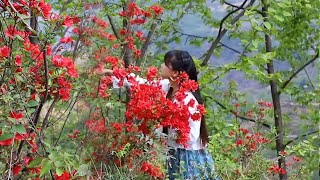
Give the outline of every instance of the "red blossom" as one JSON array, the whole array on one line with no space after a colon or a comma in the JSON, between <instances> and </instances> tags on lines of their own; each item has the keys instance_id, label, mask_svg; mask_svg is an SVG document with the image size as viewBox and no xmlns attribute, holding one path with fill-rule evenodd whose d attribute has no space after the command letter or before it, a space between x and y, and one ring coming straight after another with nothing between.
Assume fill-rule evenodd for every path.
<instances>
[{"instance_id":1,"label":"red blossom","mask_svg":"<svg viewBox=\"0 0 320 180\"><path fill-rule=\"evenodd\" d=\"M67 15L62 23L62 25L66 26L67 27L71 27L73 25L73 21L71 17L68 15Z\"/></svg>"},{"instance_id":2,"label":"red blossom","mask_svg":"<svg viewBox=\"0 0 320 180\"><path fill-rule=\"evenodd\" d=\"M108 26L107 22L104 21L95 16L92 18L93 22L94 22L99 26L103 28L107 28Z\"/></svg>"},{"instance_id":3,"label":"red blossom","mask_svg":"<svg viewBox=\"0 0 320 180\"><path fill-rule=\"evenodd\" d=\"M22 112L18 112L14 111L12 113L11 111L9 117L14 119L18 120L24 117Z\"/></svg>"},{"instance_id":4,"label":"red blossom","mask_svg":"<svg viewBox=\"0 0 320 180\"><path fill-rule=\"evenodd\" d=\"M136 35L138 38L142 38L143 36L143 32L138 30L136 33Z\"/></svg>"},{"instance_id":5,"label":"red blossom","mask_svg":"<svg viewBox=\"0 0 320 180\"><path fill-rule=\"evenodd\" d=\"M74 40L70 37L64 37L60 39L60 42L63 43L72 43L73 41Z\"/></svg>"},{"instance_id":6,"label":"red blossom","mask_svg":"<svg viewBox=\"0 0 320 180\"><path fill-rule=\"evenodd\" d=\"M273 165L273 166L269 168L269 172L274 173L282 174L286 174L286 171L278 166L277 165Z\"/></svg>"},{"instance_id":7,"label":"red blossom","mask_svg":"<svg viewBox=\"0 0 320 180\"><path fill-rule=\"evenodd\" d=\"M16 55L15 58L15 65L20 66L22 65L22 55Z\"/></svg>"},{"instance_id":8,"label":"red blossom","mask_svg":"<svg viewBox=\"0 0 320 180\"><path fill-rule=\"evenodd\" d=\"M137 57L137 58L141 56L141 50L140 49L136 49L134 52L135 57Z\"/></svg>"},{"instance_id":9,"label":"red blossom","mask_svg":"<svg viewBox=\"0 0 320 180\"><path fill-rule=\"evenodd\" d=\"M89 120L85 122L87 123L85 123L88 128L90 132L97 133L104 133L106 131L105 120L103 119L99 120Z\"/></svg>"},{"instance_id":10,"label":"red blossom","mask_svg":"<svg viewBox=\"0 0 320 180\"><path fill-rule=\"evenodd\" d=\"M1 141L0 142L0 146L9 146L13 143L14 139L15 138L11 138Z\"/></svg>"},{"instance_id":11,"label":"red blossom","mask_svg":"<svg viewBox=\"0 0 320 180\"><path fill-rule=\"evenodd\" d=\"M192 113L191 118L195 121L200 121L202 116L202 114L201 113L197 113L197 112L193 114Z\"/></svg>"},{"instance_id":12,"label":"red blossom","mask_svg":"<svg viewBox=\"0 0 320 180\"><path fill-rule=\"evenodd\" d=\"M38 5L38 8L39 6L41 13L42 11L42 14L45 19L49 19L50 15L51 15L52 9L49 3L47 3L43 0L41 0Z\"/></svg>"},{"instance_id":13,"label":"red blossom","mask_svg":"<svg viewBox=\"0 0 320 180\"><path fill-rule=\"evenodd\" d=\"M157 5L154 5L149 8L155 13L155 14L159 16L160 15L162 14L164 10L161 6Z\"/></svg>"},{"instance_id":14,"label":"red blossom","mask_svg":"<svg viewBox=\"0 0 320 180\"><path fill-rule=\"evenodd\" d=\"M240 106L240 103L236 103L233 105L237 108L241 107Z\"/></svg>"},{"instance_id":15,"label":"red blossom","mask_svg":"<svg viewBox=\"0 0 320 180\"><path fill-rule=\"evenodd\" d=\"M267 102L260 100L258 103L259 105L264 106L269 108L273 107L273 104L271 102Z\"/></svg>"},{"instance_id":16,"label":"red blossom","mask_svg":"<svg viewBox=\"0 0 320 180\"><path fill-rule=\"evenodd\" d=\"M249 132L249 130L244 128L242 128L238 129L244 134L248 134Z\"/></svg>"},{"instance_id":17,"label":"red blossom","mask_svg":"<svg viewBox=\"0 0 320 180\"><path fill-rule=\"evenodd\" d=\"M146 76L148 81L152 81L155 77L156 78L158 71L159 70L155 67L150 67L147 69L147 73Z\"/></svg>"},{"instance_id":18,"label":"red blossom","mask_svg":"<svg viewBox=\"0 0 320 180\"><path fill-rule=\"evenodd\" d=\"M57 180L70 180L71 178L71 176L69 172L63 172L62 175L58 176L56 173L55 178Z\"/></svg>"},{"instance_id":19,"label":"red blossom","mask_svg":"<svg viewBox=\"0 0 320 180\"><path fill-rule=\"evenodd\" d=\"M236 145L238 146L242 146L244 143L245 142L241 139L237 139L239 140L236 140Z\"/></svg>"},{"instance_id":20,"label":"red blossom","mask_svg":"<svg viewBox=\"0 0 320 180\"><path fill-rule=\"evenodd\" d=\"M31 157L27 156L26 156L24 160L24 166L27 166L31 160Z\"/></svg>"},{"instance_id":21,"label":"red blossom","mask_svg":"<svg viewBox=\"0 0 320 180\"><path fill-rule=\"evenodd\" d=\"M28 134L27 133L23 134L19 133L16 133L14 137L15 139L20 141L21 140L26 140L28 138Z\"/></svg>"},{"instance_id":22,"label":"red blossom","mask_svg":"<svg viewBox=\"0 0 320 180\"><path fill-rule=\"evenodd\" d=\"M15 165L12 169L13 175L15 176L19 174L20 173L22 168L21 169L21 165Z\"/></svg>"},{"instance_id":23,"label":"red blossom","mask_svg":"<svg viewBox=\"0 0 320 180\"><path fill-rule=\"evenodd\" d=\"M235 135L235 132L234 131L230 131L229 134L231 136Z\"/></svg>"},{"instance_id":24,"label":"red blossom","mask_svg":"<svg viewBox=\"0 0 320 180\"><path fill-rule=\"evenodd\" d=\"M296 156L293 156L292 159L297 162L300 162L301 160L302 159Z\"/></svg>"},{"instance_id":25,"label":"red blossom","mask_svg":"<svg viewBox=\"0 0 320 180\"><path fill-rule=\"evenodd\" d=\"M0 56L4 58L8 57L10 55L10 51L11 51L9 47L5 46L1 47L0 48Z\"/></svg>"}]
</instances>

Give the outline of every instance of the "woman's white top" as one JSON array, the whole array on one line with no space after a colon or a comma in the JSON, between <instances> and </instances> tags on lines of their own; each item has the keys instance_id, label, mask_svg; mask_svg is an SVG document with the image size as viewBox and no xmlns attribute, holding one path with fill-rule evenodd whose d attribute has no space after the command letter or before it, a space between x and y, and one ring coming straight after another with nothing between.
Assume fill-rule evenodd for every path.
<instances>
[{"instance_id":1,"label":"woman's white top","mask_svg":"<svg viewBox=\"0 0 320 180\"><path fill-rule=\"evenodd\" d=\"M188 108L190 113L189 122L190 131L189 138L188 143L187 141L188 146L186 147L180 144L176 143L177 130L170 128L168 128L168 141L167 143L169 147L174 149L179 148L190 150L198 150L203 148L201 144L200 131L201 120L195 121L191 118L191 115L197 112L197 107L198 103L196 99L192 93L190 92L186 92L187 95L183 101L184 104L187 105L189 101L193 99L195 103L194 107L190 107ZM163 91L164 91L166 95L170 88L170 83L168 79L164 79L159 82ZM134 74L130 74L130 76L134 76L136 80L139 84L142 84L147 82L146 80ZM120 80L113 76L113 88L119 88L118 83L119 81ZM161 134L163 129L162 127L159 128L155 130L157 134ZM126 78L124 81L124 85L128 87L130 87L130 83L129 83ZM175 100L173 100L174 103L179 103Z\"/></svg>"}]
</instances>

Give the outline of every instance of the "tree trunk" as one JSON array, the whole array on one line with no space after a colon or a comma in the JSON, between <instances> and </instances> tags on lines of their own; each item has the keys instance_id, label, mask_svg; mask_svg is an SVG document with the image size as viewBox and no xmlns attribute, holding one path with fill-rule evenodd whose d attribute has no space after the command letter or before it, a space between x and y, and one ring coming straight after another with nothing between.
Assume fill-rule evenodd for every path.
<instances>
[{"instance_id":1,"label":"tree trunk","mask_svg":"<svg viewBox=\"0 0 320 180\"><path fill-rule=\"evenodd\" d=\"M285 158L279 155L282 150L283 152L285 147L283 143L283 124L281 108L280 101L280 95L278 92L278 85L275 80L270 80L269 85L270 83L272 99L273 103L274 115L275 126L277 135L276 138L276 145L278 160L278 166L285 170L286 170L286 165ZM271 38L269 34L265 34L265 44L266 52L272 52L272 42ZM263 12L262 16L264 17L264 21L267 21L267 15L268 7L267 3L263 0L262 1L263 6L262 8L262 12ZM271 60L267 65L267 71L269 75L274 74L274 69L273 60ZM284 180L288 179L287 174L279 174L279 176L280 180Z\"/></svg>"}]
</instances>

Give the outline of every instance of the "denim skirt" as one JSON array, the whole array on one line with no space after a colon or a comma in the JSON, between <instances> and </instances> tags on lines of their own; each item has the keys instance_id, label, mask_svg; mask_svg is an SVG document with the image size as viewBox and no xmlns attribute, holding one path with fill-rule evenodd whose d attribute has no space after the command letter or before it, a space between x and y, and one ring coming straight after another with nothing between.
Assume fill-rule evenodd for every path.
<instances>
[{"instance_id":1,"label":"denim skirt","mask_svg":"<svg viewBox=\"0 0 320 180\"><path fill-rule=\"evenodd\" d=\"M212 156L206 149L194 150L189 150L179 148L175 149L169 149L169 158L167 162L168 174L168 178L171 180L219 180L214 170L214 162Z\"/></svg>"}]
</instances>

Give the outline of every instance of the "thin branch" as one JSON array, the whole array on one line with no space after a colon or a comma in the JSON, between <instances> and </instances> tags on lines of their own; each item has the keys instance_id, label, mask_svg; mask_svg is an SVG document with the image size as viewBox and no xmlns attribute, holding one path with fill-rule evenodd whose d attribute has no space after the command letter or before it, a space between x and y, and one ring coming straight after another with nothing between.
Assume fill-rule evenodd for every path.
<instances>
[{"instance_id":1,"label":"thin branch","mask_svg":"<svg viewBox=\"0 0 320 180\"><path fill-rule=\"evenodd\" d=\"M210 99L211 99L222 108L229 111L231 113L235 115L239 118L243 120L249 121L257 123L257 122L259 123L261 122L258 122L259 120L252 119L247 117L237 115L237 114L238 113L233 110L229 109L224 105L217 100L209 96L206 96ZM265 123L261 123L264 127L271 129L271 126L270 125Z\"/></svg>"},{"instance_id":2,"label":"thin branch","mask_svg":"<svg viewBox=\"0 0 320 180\"><path fill-rule=\"evenodd\" d=\"M79 93L76 98L72 105L72 106L69 112L66 117L63 125L60 132L57 140L56 141L54 146L58 146L57 145L60 139L65 126L67 121L68 120L72 110L77 101L78 97L79 97L80 93Z\"/></svg>"},{"instance_id":3,"label":"thin branch","mask_svg":"<svg viewBox=\"0 0 320 180\"><path fill-rule=\"evenodd\" d=\"M219 28L218 36L220 36L221 32L223 28L223 24L226 20L227 18L241 9L244 9L244 5L246 4L248 0L244 0L244 2L239 6L241 7L236 8L238 9L233 10L230 12L221 20Z\"/></svg>"},{"instance_id":4,"label":"thin branch","mask_svg":"<svg viewBox=\"0 0 320 180\"><path fill-rule=\"evenodd\" d=\"M224 47L225 47L230 50L231 50L239 54L241 54L241 56L247 56L243 54L239 51L221 42L218 43L220 44Z\"/></svg>"},{"instance_id":5,"label":"thin branch","mask_svg":"<svg viewBox=\"0 0 320 180\"><path fill-rule=\"evenodd\" d=\"M56 52L58 48L62 43L59 41L52 49L53 52ZM69 27L67 27L64 31L62 36L60 37L65 37L65 36L69 29Z\"/></svg>"},{"instance_id":6,"label":"thin branch","mask_svg":"<svg viewBox=\"0 0 320 180\"><path fill-rule=\"evenodd\" d=\"M43 130L47 127L48 123L49 117L50 116L53 109L56 103L56 101L57 103L59 99L60 98L56 97L50 106L43 121L41 130L40 134L42 135Z\"/></svg>"},{"instance_id":7,"label":"thin branch","mask_svg":"<svg viewBox=\"0 0 320 180\"><path fill-rule=\"evenodd\" d=\"M228 2L224 1L224 3L232 7L237 8L244 9L246 8L242 8L238 6ZM259 12L257 13L262 14L262 12L256 9L253 11Z\"/></svg>"},{"instance_id":8,"label":"thin branch","mask_svg":"<svg viewBox=\"0 0 320 180\"><path fill-rule=\"evenodd\" d=\"M120 40L120 36L116 28L112 18L110 15L107 15L108 19L114 34L118 40Z\"/></svg>"},{"instance_id":9,"label":"thin branch","mask_svg":"<svg viewBox=\"0 0 320 180\"><path fill-rule=\"evenodd\" d=\"M299 136L298 136L295 138L289 141L284 145L285 147L295 141L303 137L309 136L310 135L315 134L319 132L319 130L316 130L305 134L303 134Z\"/></svg>"},{"instance_id":10,"label":"thin branch","mask_svg":"<svg viewBox=\"0 0 320 180\"><path fill-rule=\"evenodd\" d=\"M316 60L319 56L319 50L317 50L317 54L311 59L306 63L298 69L291 75L287 81L285 81L281 88L281 90L285 89L286 87L297 74L305 68ZM277 92L280 94L281 94L281 91Z\"/></svg>"},{"instance_id":11,"label":"thin branch","mask_svg":"<svg viewBox=\"0 0 320 180\"><path fill-rule=\"evenodd\" d=\"M317 90L316 89L310 77L308 72L307 71L305 67L304 70L304 71L307 77L309 82L311 85L313 90ZM302 60L302 59L299 53L298 52L298 57L301 62Z\"/></svg>"},{"instance_id":12,"label":"thin branch","mask_svg":"<svg viewBox=\"0 0 320 180\"><path fill-rule=\"evenodd\" d=\"M46 101L47 101L49 88L48 84L49 80L48 75L49 72L48 67L48 61L46 55L47 53L46 48L47 42L44 43L43 56L44 61L45 77L45 94L43 99L42 100L43 105Z\"/></svg>"},{"instance_id":13,"label":"thin branch","mask_svg":"<svg viewBox=\"0 0 320 180\"><path fill-rule=\"evenodd\" d=\"M226 34L227 30L228 29L223 28L223 24L226 19L231 15L236 12L240 10L240 7L243 8L247 1L248 0L245 0L242 4L238 9L232 11L225 16L220 23L219 32L216 38L212 43L209 49L208 50L200 59L203 59L204 57L203 63L202 61L201 66L206 66L208 63L213 53L213 52L221 40L224 35ZM231 20L231 25L235 24L244 14L246 9L250 7L254 4L255 0L251 0L249 4L236 16Z\"/></svg>"},{"instance_id":14,"label":"thin branch","mask_svg":"<svg viewBox=\"0 0 320 180\"><path fill-rule=\"evenodd\" d=\"M241 58L244 56L246 56L245 54L248 48L251 44L251 42L249 42L246 46L242 52L240 52L240 60L235 63L234 62L234 66L235 66L239 63L241 62ZM234 69L236 69L232 67L232 68L227 69L226 71L220 74L216 77L212 79L212 80L205 84L210 84L212 83L221 77L222 74L225 74L230 71ZM204 88L206 86L204 86L200 88L200 90Z\"/></svg>"},{"instance_id":15,"label":"thin branch","mask_svg":"<svg viewBox=\"0 0 320 180\"><path fill-rule=\"evenodd\" d=\"M145 56L151 41L153 35L157 26L157 23L155 22L153 22L151 26L151 28L149 32L148 33L146 40L141 49L141 59L144 59ZM138 61L138 65L139 65L141 61Z\"/></svg>"},{"instance_id":16,"label":"thin branch","mask_svg":"<svg viewBox=\"0 0 320 180\"><path fill-rule=\"evenodd\" d=\"M209 39L209 37L196 35L185 33L176 29L177 28L173 28L173 32L174 30L175 32L180 34L184 36L196 38L203 39ZM241 54L241 52L221 42L219 42L220 45L239 54Z\"/></svg>"},{"instance_id":17,"label":"thin branch","mask_svg":"<svg viewBox=\"0 0 320 180\"><path fill-rule=\"evenodd\" d=\"M224 1L224 3L232 7L242 9L244 9L238 6L233 4L226 1Z\"/></svg>"}]
</instances>

